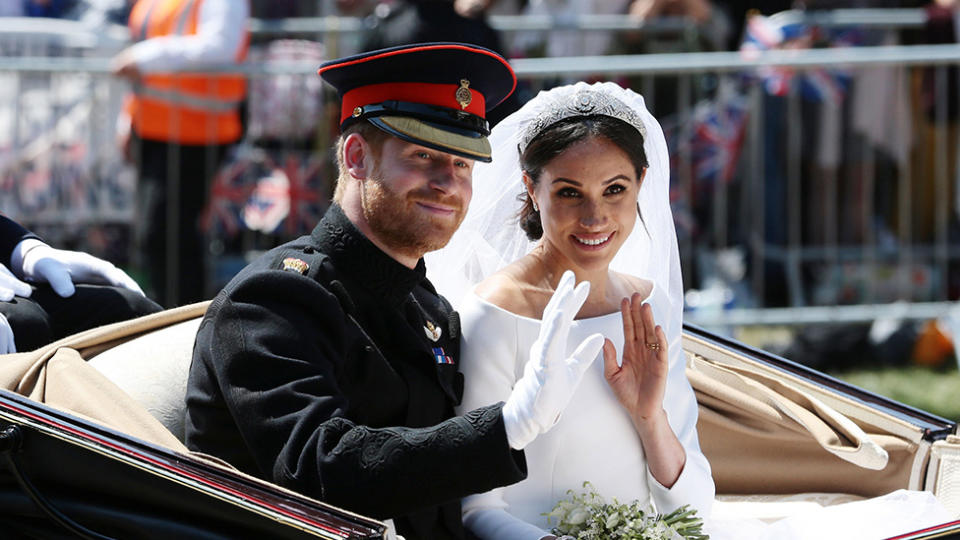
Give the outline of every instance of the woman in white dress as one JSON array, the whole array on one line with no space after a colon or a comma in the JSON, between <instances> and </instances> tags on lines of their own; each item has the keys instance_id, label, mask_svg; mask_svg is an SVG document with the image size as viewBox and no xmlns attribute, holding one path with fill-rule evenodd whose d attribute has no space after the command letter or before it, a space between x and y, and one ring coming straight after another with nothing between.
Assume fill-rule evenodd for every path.
<instances>
[{"instance_id":1,"label":"woman in white dress","mask_svg":"<svg viewBox=\"0 0 960 540\"><path fill-rule=\"evenodd\" d=\"M596 361L585 375L556 426L525 448L529 477L518 484L464 499L464 522L479 538L549 538L549 525L544 515L571 489L580 490L587 480L607 499L651 501L661 513L689 504L708 516L714 492L709 465L700 450L696 431L697 403L684 371L685 364L680 344L682 298L676 240L668 199L668 160L662 131L637 94L611 83L578 84L545 91L496 127L491 136L495 156L490 167L478 165L474 174L474 198L464 225L446 249L433 255L427 266L441 269L430 277L445 294L456 299L457 289L484 278L457 306L462 318L462 371L467 382L461 407L465 410L506 399L524 370L528 351L540 331L540 318L564 271L572 270L578 281L590 281L590 293L569 330L570 344L598 332L606 336L602 361Z\"/></svg>"},{"instance_id":2,"label":"woman in white dress","mask_svg":"<svg viewBox=\"0 0 960 540\"><path fill-rule=\"evenodd\" d=\"M462 316L461 367L466 385L461 410L506 400L529 363L527 354L540 332L541 315L556 286L571 288L560 276L571 269L579 282L590 281L589 295L569 328L568 344L579 344L598 332L606 336L602 357L588 369L556 424L524 448L529 477L522 482L464 499L463 523L479 538L532 539L552 538L545 513L588 480L607 499L648 501L665 514L687 503L699 511L711 536L718 539L757 539L878 538L944 522L951 516L930 493L900 490L888 495L799 514L772 524L733 515L710 515L715 491L708 462L700 449L696 431L697 403L687 377L681 344L682 292L676 236L669 204L669 163L663 133L638 94L611 83L577 84L545 91L499 124L492 132L493 162L474 167L473 198L465 221L445 249L427 255L430 279L447 298L461 298L455 306Z\"/></svg>"}]
</instances>

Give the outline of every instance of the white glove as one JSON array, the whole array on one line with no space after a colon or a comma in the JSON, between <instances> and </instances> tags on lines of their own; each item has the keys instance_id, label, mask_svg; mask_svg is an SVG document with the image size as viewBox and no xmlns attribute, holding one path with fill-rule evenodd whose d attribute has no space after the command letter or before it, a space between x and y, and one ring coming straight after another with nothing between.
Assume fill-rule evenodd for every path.
<instances>
[{"instance_id":1,"label":"white glove","mask_svg":"<svg viewBox=\"0 0 960 540\"><path fill-rule=\"evenodd\" d=\"M0 354L16 353L16 349L13 332L5 316L0 312ZM1 264L0 268L6 269Z\"/></svg>"},{"instance_id":2,"label":"white glove","mask_svg":"<svg viewBox=\"0 0 960 540\"><path fill-rule=\"evenodd\" d=\"M31 286L15 277L6 266L0 264L0 301L7 302L13 300L14 296L29 297L32 292Z\"/></svg>"},{"instance_id":3,"label":"white glove","mask_svg":"<svg viewBox=\"0 0 960 540\"><path fill-rule=\"evenodd\" d=\"M605 341L601 334L593 334L581 342L571 354L567 343L570 325L589 294L589 282L585 281L574 287L575 279L573 272L567 271L562 276L555 292L544 310L539 336L532 346L523 374L514 387L502 410L508 442L513 449L520 450L541 434L553 427L575 391L583 374L597 357Z\"/></svg>"},{"instance_id":4,"label":"white glove","mask_svg":"<svg viewBox=\"0 0 960 540\"><path fill-rule=\"evenodd\" d=\"M35 239L27 239L17 245L11 258L12 265L16 270L18 259L20 263L20 275L27 280L40 283L47 282L59 296L66 298L73 295L75 291L74 283L84 283L110 285L123 288L143 294L138 284L124 272L109 262L95 257L87 253L55 249Z\"/></svg>"}]
</instances>

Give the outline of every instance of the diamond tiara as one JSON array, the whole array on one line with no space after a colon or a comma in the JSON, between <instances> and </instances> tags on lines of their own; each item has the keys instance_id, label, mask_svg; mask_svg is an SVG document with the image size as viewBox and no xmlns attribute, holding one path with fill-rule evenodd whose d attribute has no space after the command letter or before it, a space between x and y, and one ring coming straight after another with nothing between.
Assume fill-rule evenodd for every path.
<instances>
[{"instance_id":1,"label":"diamond tiara","mask_svg":"<svg viewBox=\"0 0 960 540\"><path fill-rule=\"evenodd\" d=\"M638 130L645 141L647 136L646 129L640 116L631 108L618 99L606 93L584 89L566 98L557 99L527 125L522 135L519 145L519 150L522 154L531 141L546 128L560 121L570 117L603 115L619 119L629 124Z\"/></svg>"}]
</instances>

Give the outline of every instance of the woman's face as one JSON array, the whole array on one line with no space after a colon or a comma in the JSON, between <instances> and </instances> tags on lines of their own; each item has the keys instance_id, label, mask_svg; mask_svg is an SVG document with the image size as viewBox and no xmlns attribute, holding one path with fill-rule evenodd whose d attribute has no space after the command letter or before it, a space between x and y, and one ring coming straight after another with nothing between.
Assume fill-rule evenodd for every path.
<instances>
[{"instance_id":1,"label":"woman's face","mask_svg":"<svg viewBox=\"0 0 960 540\"><path fill-rule=\"evenodd\" d=\"M545 166L536 185L532 185L529 176L524 178L531 196L539 208L543 230L543 245L551 256L558 256L563 264L586 270L597 270L606 268L633 229L637 215L637 198L642 179L637 177L635 167L625 152L604 137L591 137L573 145Z\"/></svg>"}]
</instances>

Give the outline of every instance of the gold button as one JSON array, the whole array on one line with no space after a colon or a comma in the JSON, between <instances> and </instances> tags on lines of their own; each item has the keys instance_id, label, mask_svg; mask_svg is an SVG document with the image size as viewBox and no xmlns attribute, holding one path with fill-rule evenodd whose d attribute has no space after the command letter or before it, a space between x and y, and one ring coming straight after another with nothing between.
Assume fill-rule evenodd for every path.
<instances>
[{"instance_id":1,"label":"gold button","mask_svg":"<svg viewBox=\"0 0 960 540\"><path fill-rule=\"evenodd\" d=\"M354 117L358 117L362 115L363 111L362 107L357 106L359 107L355 107L352 113L353 118Z\"/></svg>"}]
</instances>

